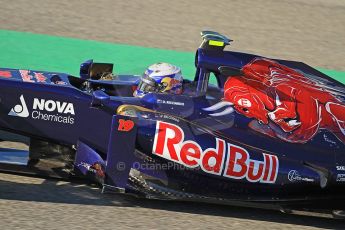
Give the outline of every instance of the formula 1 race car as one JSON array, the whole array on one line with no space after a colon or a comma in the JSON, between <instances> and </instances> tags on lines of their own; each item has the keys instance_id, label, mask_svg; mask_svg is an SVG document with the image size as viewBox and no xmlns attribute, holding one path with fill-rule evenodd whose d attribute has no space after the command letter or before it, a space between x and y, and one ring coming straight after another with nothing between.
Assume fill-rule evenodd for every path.
<instances>
[{"instance_id":1,"label":"formula 1 race car","mask_svg":"<svg viewBox=\"0 0 345 230\"><path fill-rule=\"evenodd\" d=\"M141 76L134 75L114 75L112 64L96 63L91 60L81 64L79 78L63 73L0 68L0 139L27 143L28 150L0 148L1 170L16 171L69 178L82 177L98 182L104 190L128 193L149 198L198 201L286 210L331 211L339 217L345 208L345 88L343 84L301 62L271 59L255 55L223 50L232 40L216 32L202 31L203 42L196 52L195 59L196 73L193 81L183 80L183 94L175 95L151 92L140 98L132 96Z\"/></svg>"}]
</instances>

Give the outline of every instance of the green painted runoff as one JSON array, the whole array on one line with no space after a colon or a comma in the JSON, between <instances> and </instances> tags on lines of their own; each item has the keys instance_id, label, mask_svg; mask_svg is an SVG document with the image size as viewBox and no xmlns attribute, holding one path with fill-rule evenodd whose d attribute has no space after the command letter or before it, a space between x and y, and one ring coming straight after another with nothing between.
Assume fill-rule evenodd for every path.
<instances>
[{"instance_id":1,"label":"green painted runoff","mask_svg":"<svg viewBox=\"0 0 345 230\"><path fill-rule=\"evenodd\" d=\"M55 72L63 72L78 76L80 63L88 59L93 59L97 62L115 63L115 73L128 74L141 74L148 65L157 62L169 62L182 67L183 75L192 78L195 72L194 61L194 53L143 47L94 41L90 40L84 40L23 32L0 30L0 67L50 71ZM345 84L345 72L317 68L319 70Z\"/></svg>"}]
</instances>

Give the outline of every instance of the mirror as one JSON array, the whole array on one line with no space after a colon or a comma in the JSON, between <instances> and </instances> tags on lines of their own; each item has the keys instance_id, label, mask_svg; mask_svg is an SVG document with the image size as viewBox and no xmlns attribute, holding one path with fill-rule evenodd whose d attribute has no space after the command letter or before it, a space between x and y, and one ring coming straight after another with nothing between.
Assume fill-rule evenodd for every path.
<instances>
[{"instance_id":1,"label":"mirror","mask_svg":"<svg viewBox=\"0 0 345 230\"><path fill-rule=\"evenodd\" d=\"M96 90L98 91L94 91L92 95L92 101L91 105L94 106L103 106L103 105L108 103L110 100L110 96L101 90Z\"/></svg>"}]
</instances>

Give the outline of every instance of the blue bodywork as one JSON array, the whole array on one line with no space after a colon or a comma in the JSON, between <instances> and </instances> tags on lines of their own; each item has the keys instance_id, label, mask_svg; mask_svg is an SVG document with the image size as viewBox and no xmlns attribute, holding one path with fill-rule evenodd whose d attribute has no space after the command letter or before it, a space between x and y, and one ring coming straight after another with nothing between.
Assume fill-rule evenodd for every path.
<instances>
[{"instance_id":1,"label":"blue bodywork","mask_svg":"<svg viewBox=\"0 0 345 230\"><path fill-rule=\"evenodd\" d=\"M222 50L231 41L208 31L204 37L203 45L196 52L196 73L193 81L185 80L183 84L184 92L180 95L150 93L141 98L136 98L132 96L141 76L129 75L114 75L112 80L102 80L91 76L93 61L89 60L81 65L81 77L75 77L67 74L38 71L26 71L4 68L0 69L0 129L37 140L64 146L70 150L69 154L73 157L74 172L97 181L106 189L110 189L164 199L203 200L212 202L268 205L290 208L331 209L344 209L345 193L345 145L341 138L341 119L337 120L340 128L326 129L320 127L312 137L302 143L284 138L295 131L271 136L272 121L267 125L252 117L246 116L238 112L231 102L225 101L225 85L229 77L219 67L231 67L231 71L241 70L259 56ZM345 101L345 86L303 63L283 60L273 60L278 63L294 70L322 86L324 90L331 89L331 93L339 102L336 106L342 109ZM225 42L221 47L212 47L210 41ZM217 85L209 84L210 74L214 74ZM222 115L222 108L229 112ZM12 152L3 150L7 156Z\"/></svg>"}]
</instances>

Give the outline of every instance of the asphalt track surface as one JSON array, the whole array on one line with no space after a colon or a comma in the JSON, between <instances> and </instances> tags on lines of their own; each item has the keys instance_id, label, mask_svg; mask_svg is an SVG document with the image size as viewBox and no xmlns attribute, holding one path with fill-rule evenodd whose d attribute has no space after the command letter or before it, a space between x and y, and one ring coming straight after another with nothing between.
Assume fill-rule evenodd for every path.
<instances>
[{"instance_id":1,"label":"asphalt track surface","mask_svg":"<svg viewBox=\"0 0 345 230\"><path fill-rule=\"evenodd\" d=\"M62 0L58 1L36 0L31 1L17 0L0 0L0 29L5 29L120 43L185 51L193 51L199 44L199 31L206 28L217 30L231 36L236 41L232 49L256 53L263 55L303 61L313 66L339 70L345 70L345 2L341 0L301 0L287 1L281 0L251 1L247 0L235 1L144 1L114 2L110 0L90 1L72 1ZM183 228L196 229L317 229L321 228L336 229L345 229L345 222L321 218L282 214L278 212L207 204L153 201L143 200L121 195L101 194L98 188L90 185L16 175L0 174L0 229L132 229L136 228L153 229L179 229Z\"/></svg>"}]
</instances>

